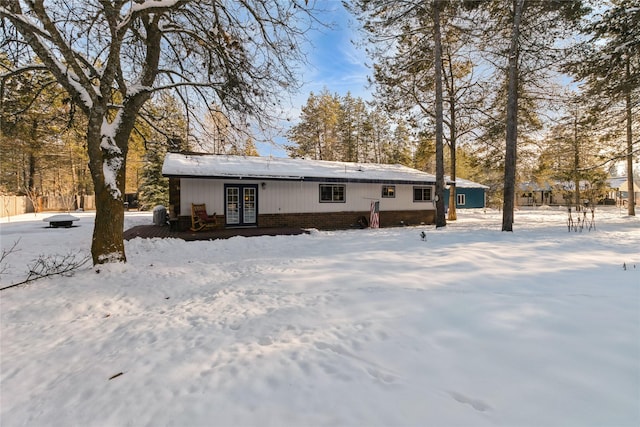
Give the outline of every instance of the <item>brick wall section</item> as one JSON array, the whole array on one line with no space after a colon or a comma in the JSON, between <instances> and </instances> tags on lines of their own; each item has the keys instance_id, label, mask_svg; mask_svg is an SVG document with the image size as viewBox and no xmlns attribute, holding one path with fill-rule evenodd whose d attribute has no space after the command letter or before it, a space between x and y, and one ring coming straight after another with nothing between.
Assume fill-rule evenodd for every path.
<instances>
[{"instance_id":1,"label":"brick wall section","mask_svg":"<svg viewBox=\"0 0 640 427\"><path fill-rule=\"evenodd\" d=\"M410 211L388 211L380 212L380 219L381 227L389 227L405 225L408 226L414 226L426 224L428 225L435 224L435 210L424 210L420 211L412 210Z\"/></svg>"},{"instance_id":2,"label":"brick wall section","mask_svg":"<svg viewBox=\"0 0 640 427\"><path fill-rule=\"evenodd\" d=\"M358 226L358 218L364 216L368 222L370 214L368 210L360 212L343 212L321 213L287 214L281 214L259 215L258 221L260 227L289 227L312 228L323 230L342 229L352 228ZM435 223L435 215L433 211L386 211L380 213L380 227L386 227L408 225L417 225L421 223L430 224Z\"/></svg>"},{"instance_id":3,"label":"brick wall section","mask_svg":"<svg viewBox=\"0 0 640 427\"><path fill-rule=\"evenodd\" d=\"M362 216L369 220L370 211L364 211L360 212L305 213L291 214L262 214L258 216L258 226L266 228L269 227L280 227L311 228L326 230L346 229L356 227L358 227L358 218ZM411 211L386 211L380 212L380 227L409 226L413 226L423 224L435 224L435 211L429 210L417 211L413 210ZM179 226L180 230L186 230L190 228L191 224L191 217L181 216L179 219ZM218 214L217 218L220 225L224 228L224 216Z\"/></svg>"},{"instance_id":4,"label":"brick wall section","mask_svg":"<svg viewBox=\"0 0 640 427\"><path fill-rule=\"evenodd\" d=\"M365 216L368 220L369 212L334 212L332 213L315 213L281 214L271 214L259 215L258 220L260 227L285 227L308 228L313 228L326 230L331 229L344 229L357 227L357 221L360 216Z\"/></svg>"}]
</instances>

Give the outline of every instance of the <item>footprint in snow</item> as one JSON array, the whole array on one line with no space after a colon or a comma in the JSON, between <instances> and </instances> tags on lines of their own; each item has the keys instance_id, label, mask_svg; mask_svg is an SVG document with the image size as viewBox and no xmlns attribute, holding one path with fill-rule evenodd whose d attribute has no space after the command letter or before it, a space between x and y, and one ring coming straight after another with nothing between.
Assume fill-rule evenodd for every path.
<instances>
[{"instance_id":1,"label":"footprint in snow","mask_svg":"<svg viewBox=\"0 0 640 427\"><path fill-rule=\"evenodd\" d=\"M480 400L471 398L456 392L449 392L452 398L460 403L467 404L471 406L476 410L482 412L492 409L489 405L484 402Z\"/></svg>"},{"instance_id":2,"label":"footprint in snow","mask_svg":"<svg viewBox=\"0 0 640 427\"><path fill-rule=\"evenodd\" d=\"M395 382L395 378L392 374L385 373L373 368L367 368L366 370L368 374L376 380L389 384Z\"/></svg>"},{"instance_id":3,"label":"footprint in snow","mask_svg":"<svg viewBox=\"0 0 640 427\"><path fill-rule=\"evenodd\" d=\"M259 345L264 346L272 345L273 344L273 340L269 337L261 337L260 339L259 337L258 343Z\"/></svg>"}]
</instances>

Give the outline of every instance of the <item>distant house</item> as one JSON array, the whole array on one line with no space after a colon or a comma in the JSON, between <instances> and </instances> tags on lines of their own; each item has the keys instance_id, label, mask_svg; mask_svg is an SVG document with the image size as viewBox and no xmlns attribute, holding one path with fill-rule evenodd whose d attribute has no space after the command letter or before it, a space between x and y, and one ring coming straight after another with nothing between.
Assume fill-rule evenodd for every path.
<instances>
[{"instance_id":1,"label":"distant house","mask_svg":"<svg viewBox=\"0 0 640 427\"><path fill-rule=\"evenodd\" d=\"M491 187L468 180L460 178L456 178L456 209L475 208L482 208L486 207L486 191ZM450 197L449 188L445 188L445 208L448 209Z\"/></svg>"},{"instance_id":2,"label":"distant house","mask_svg":"<svg viewBox=\"0 0 640 427\"><path fill-rule=\"evenodd\" d=\"M560 191L556 191L554 195L554 187L552 184L548 183L539 184L535 182L523 182L518 185L518 190L516 196L516 202L517 206L534 206L547 205L564 204L564 198Z\"/></svg>"},{"instance_id":3,"label":"distant house","mask_svg":"<svg viewBox=\"0 0 640 427\"><path fill-rule=\"evenodd\" d=\"M575 182L569 181L560 181L556 181L539 184L535 182L526 182L519 184L519 190L516 201L518 206L562 205L570 204L574 203ZM592 185L589 181L582 180L579 182L582 199L581 203L588 204L593 196Z\"/></svg>"},{"instance_id":4,"label":"distant house","mask_svg":"<svg viewBox=\"0 0 640 427\"><path fill-rule=\"evenodd\" d=\"M616 177L614 178L610 178L606 181L608 181L609 191L607 195L607 199L611 200L615 200L615 204L619 206L626 206L628 199L628 182L627 177ZM640 205L640 187L634 181L634 192L636 205Z\"/></svg>"},{"instance_id":5,"label":"distant house","mask_svg":"<svg viewBox=\"0 0 640 427\"><path fill-rule=\"evenodd\" d=\"M196 154L168 153L165 159L162 174L170 179L170 209L179 219L179 228L186 229L190 224L191 204L205 203L209 214L215 213L223 227L296 227L326 229L341 229L356 226L365 219L368 223L373 202L378 202L380 227L435 223L435 179L433 175L403 166L365 163L352 163L283 158Z\"/></svg>"},{"instance_id":6,"label":"distant house","mask_svg":"<svg viewBox=\"0 0 640 427\"><path fill-rule=\"evenodd\" d=\"M565 205L568 203L574 203L573 198L575 190L575 183L570 181L553 181L555 182L539 184L535 182L526 182L519 184L516 202L518 206L559 205ZM582 203L589 203L591 198L596 198L595 202L601 204L610 204L625 205L628 194L626 177L617 177L607 179L607 185L609 189L604 197L598 188L594 194L592 184L588 181L583 180L579 182L582 199ZM638 199L640 195L640 187L634 183L636 195L636 204L640 203Z\"/></svg>"}]
</instances>

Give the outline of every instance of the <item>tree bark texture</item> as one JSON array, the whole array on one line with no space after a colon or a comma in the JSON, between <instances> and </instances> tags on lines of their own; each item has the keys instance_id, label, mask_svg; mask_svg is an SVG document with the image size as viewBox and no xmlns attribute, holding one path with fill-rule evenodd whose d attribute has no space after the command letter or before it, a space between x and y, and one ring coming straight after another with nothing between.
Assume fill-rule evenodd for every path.
<instances>
[{"instance_id":1,"label":"tree bark texture","mask_svg":"<svg viewBox=\"0 0 640 427\"><path fill-rule=\"evenodd\" d=\"M574 185L575 187L574 192L575 204L578 209L581 205L580 180L581 176L580 172L580 146L578 138L578 112L576 111L574 119L573 140L574 159L573 170Z\"/></svg>"},{"instance_id":2,"label":"tree bark texture","mask_svg":"<svg viewBox=\"0 0 640 427\"><path fill-rule=\"evenodd\" d=\"M450 178L453 183L449 188L449 201L448 220L453 221L457 220L457 191L455 182L457 177L456 172L456 147L457 133L455 91L453 90L454 86L454 79L451 60L449 57L449 76L450 80L449 83L450 87L449 100L450 130L450 159L451 165Z\"/></svg>"},{"instance_id":3,"label":"tree bark texture","mask_svg":"<svg viewBox=\"0 0 640 427\"><path fill-rule=\"evenodd\" d=\"M94 265L112 262L126 262L123 237L124 217L124 206L122 197L114 198L109 190L104 187L100 188L100 190L97 185L95 190L96 202L96 212L94 229L92 239L91 251Z\"/></svg>"},{"instance_id":4,"label":"tree bark texture","mask_svg":"<svg viewBox=\"0 0 640 427\"><path fill-rule=\"evenodd\" d=\"M502 231L513 231L515 200L517 144L518 101L519 57L519 47L520 27L525 0L514 0L513 5L514 9L511 39L508 64L508 81L506 137L505 162L504 169L504 191L503 210Z\"/></svg>"},{"instance_id":5,"label":"tree bark texture","mask_svg":"<svg viewBox=\"0 0 640 427\"><path fill-rule=\"evenodd\" d=\"M627 171L628 203L628 215L635 216L635 189L633 177L633 149L632 126L632 108L631 89L628 89L625 97L626 121L626 140L627 146L626 167ZM626 81L630 81L631 77L630 66L630 61L629 54L627 54L626 61Z\"/></svg>"},{"instance_id":6,"label":"tree bark texture","mask_svg":"<svg viewBox=\"0 0 640 427\"><path fill-rule=\"evenodd\" d=\"M443 94L442 71L442 47L440 21L440 0L434 0L432 4L433 10L434 55L435 95L435 133L436 155L436 184L435 188L436 210L436 227L442 227L446 226L445 208L444 199L444 167L443 144Z\"/></svg>"},{"instance_id":7,"label":"tree bark texture","mask_svg":"<svg viewBox=\"0 0 640 427\"><path fill-rule=\"evenodd\" d=\"M124 214L124 194L126 150L123 156L122 151L115 145L115 141L110 141L111 144L102 144L104 118L106 109L102 108L95 108L88 122L87 137L87 142L89 154L89 166L95 191L96 203L96 214L92 240L91 252L94 265L110 262L126 262L123 238ZM108 174L110 170L115 171L115 176L105 177L105 170ZM113 167L120 164L120 169ZM115 177L115 183L111 180Z\"/></svg>"}]
</instances>

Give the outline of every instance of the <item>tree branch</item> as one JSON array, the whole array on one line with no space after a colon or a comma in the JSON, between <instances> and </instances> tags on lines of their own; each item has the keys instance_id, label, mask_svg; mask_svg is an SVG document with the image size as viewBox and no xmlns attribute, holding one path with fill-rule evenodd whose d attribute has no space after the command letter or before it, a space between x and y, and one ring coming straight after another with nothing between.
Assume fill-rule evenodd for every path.
<instances>
[{"instance_id":1,"label":"tree branch","mask_svg":"<svg viewBox=\"0 0 640 427\"><path fill-rule=\"evenodd\" d=\"M11 285L0 288L0 291L8 289L32 282L40 279L57 275L65 275L74 272L87 263L92 258L86 254L81 259L76 259L76 254L70 253L64 256L57 256L59 255L49 256L41 255L29 268L28 274L25 280Z\"/></svg>"}]
</instances>

